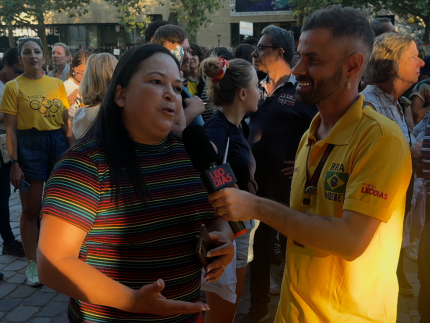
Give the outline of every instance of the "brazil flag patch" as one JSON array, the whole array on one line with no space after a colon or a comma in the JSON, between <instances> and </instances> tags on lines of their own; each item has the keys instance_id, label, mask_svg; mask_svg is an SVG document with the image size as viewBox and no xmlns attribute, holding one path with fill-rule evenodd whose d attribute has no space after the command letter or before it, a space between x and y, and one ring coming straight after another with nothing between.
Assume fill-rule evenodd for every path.
<instances>
[{"instance_id":1,"label":"brazil flag patch","mask_svg":"<svg viewBox=\"0 0 430 323\"><path fill-rule=\"evenodd\" d=\"M337 193L345 193L346 189L346 186L349 178L349 174L347 173L335 172L331 171L327 171L325 179L324 188L325 192L326 191Z\"/></svg>"}]
</instances>

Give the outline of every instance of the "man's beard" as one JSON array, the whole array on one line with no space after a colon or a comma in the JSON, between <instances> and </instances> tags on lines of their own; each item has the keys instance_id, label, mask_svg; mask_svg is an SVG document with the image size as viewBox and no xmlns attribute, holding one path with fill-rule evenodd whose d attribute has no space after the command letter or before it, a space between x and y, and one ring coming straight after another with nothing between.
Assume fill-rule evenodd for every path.
<instances>
[{"instance_id":1,"label":"man's beard","mask_svg":"<svg viewBox=\"0 0 430 323\"><path fill-rule=\"evenodd\" d=\"M313 82L312 86L313 88L311 92L300 94L298 90L295 95L299 101L303 103L310 104L318 104L324 101L338 91L343 85L341 84L342 78L342 66L338 66L340 67L331 75L318 81L319 82ZM300 77L296 81L301 82Z\"/></svg>"}]
</instances>

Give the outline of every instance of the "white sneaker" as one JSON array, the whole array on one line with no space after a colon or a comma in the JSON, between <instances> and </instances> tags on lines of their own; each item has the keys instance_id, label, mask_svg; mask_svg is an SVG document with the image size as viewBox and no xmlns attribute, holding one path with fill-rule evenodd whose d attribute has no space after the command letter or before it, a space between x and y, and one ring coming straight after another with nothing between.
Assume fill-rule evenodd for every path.
<instances>
[{"instance_id":1,"label":"white sneaker","mask_svg":"<svg viewBox=\"0 0 430 323\"><path fill-rule=\"evenodd\" d=\"M38 279L37 266L35 262L36 261L30 260L26 271L27 281L27 285L32 286L37 286L42 285Z\"/></svg>"},{"instance_id":2,"label":"white sneaker","mask_svg":"<svg viewBox=\"0 0 430 323\"><path fill-rule=\"evenodd\" d=\"M280 293L280 287L272 276L270 276L270 289L269 294L272 295L276 295Z\"/></svg>"}]
</instances>

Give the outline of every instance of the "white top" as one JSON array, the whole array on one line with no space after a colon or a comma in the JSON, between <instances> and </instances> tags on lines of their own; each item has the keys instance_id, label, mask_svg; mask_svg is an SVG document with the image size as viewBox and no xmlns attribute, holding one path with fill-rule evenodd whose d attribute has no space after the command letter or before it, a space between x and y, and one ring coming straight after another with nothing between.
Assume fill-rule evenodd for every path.
<instances>
[{"instance_id":1,"label":"white top","mask_svg":"<svg viewBox=\"0 0 430 323\"><path fill-rule=\"evenodd\" d=\"M92 124L96 118L97 117L100 106L101 105L96 105L98 106L81 108L77 110L74 118L72 131L76 139L77 139L81 138Z\"/></svg>"},{"instance_id":2,"label":"white top","mask_svg":"<svg viewBox=\"0 0 430 323\"><path fill-rule=\"evenodd\" d=\"M81 93L79 93L75 101L71 104L69 110L68 108L69 117L73 120L75 116L76 111L81 108L83 104L83 100L80 94ZM63 83L65 87L67 95L68 96L77 89L79 91L80 86L73 81L71 77Z\"/></svg>"}]
</instances>

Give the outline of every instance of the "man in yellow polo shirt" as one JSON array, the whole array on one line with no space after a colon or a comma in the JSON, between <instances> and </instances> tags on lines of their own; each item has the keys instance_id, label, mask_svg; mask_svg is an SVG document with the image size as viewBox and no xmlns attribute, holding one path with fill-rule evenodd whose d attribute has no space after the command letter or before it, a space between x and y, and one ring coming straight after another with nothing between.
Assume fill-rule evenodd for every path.
<instances>
[{"instance_id":1,"label":"man in yellow polo shirt","mask_svg":"<svg viewBox=\"0 0 430 323\"><path fill-rule=\"evenodd\" d=\"M317 105L320 113L314 118L308 131L303 136L297 155L291 191L290 208L272 201L260 198L235 189L225 189L210 196L210 201L224 219L233 221L253 219L259 219L288 236L287 259L276 323L295 322L396 322L398 289L396 270L401 244L405 197L411 174L411 159L408 146L400 129L394 122L363 105L363 96L358 95L358 86L372 51L374 37L369 23L363 15L354 9L333 6L315 12L307 18L303 26L298 51L301 59L293 71L298 81L297 98L302 102Z\"/></svg>"}]
</instances>

